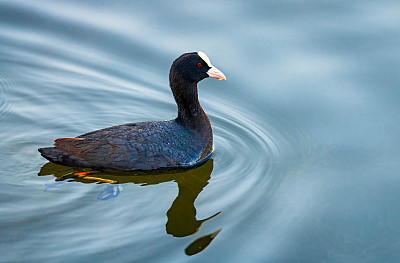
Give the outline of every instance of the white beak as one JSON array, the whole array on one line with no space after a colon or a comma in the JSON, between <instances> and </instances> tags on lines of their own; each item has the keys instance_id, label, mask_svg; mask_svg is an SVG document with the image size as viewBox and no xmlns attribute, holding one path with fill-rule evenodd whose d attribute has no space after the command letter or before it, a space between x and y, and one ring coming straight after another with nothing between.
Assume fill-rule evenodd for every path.
<instances>
[{"instance_id":1,"label":"white beak","mask_svg":"<svg viewBox=\"0 0 400 263\"><path fill-rule=\"evenodd\" d=\"M224 74L219 70L215 67L213 66L205 73L207 73L209 77L211 77L221 80L226 80L226 78Z\"/></svg>"}]
</instances>

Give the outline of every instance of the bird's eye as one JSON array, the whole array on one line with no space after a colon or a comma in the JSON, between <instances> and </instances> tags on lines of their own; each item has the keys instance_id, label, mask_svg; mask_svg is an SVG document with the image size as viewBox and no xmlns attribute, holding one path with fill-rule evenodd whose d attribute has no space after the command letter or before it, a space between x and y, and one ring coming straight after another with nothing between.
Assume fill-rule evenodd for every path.
<instances>
[{"instance_id":1,"label":"bird's eye","mask_svg":"<svg viewBox=\"0 0 400 263\"><path fill-rule=\"evenodd\" d=\"M199 67L203 66L202 65L200 62L196 65Z\"/></svg>"}]
</instances>

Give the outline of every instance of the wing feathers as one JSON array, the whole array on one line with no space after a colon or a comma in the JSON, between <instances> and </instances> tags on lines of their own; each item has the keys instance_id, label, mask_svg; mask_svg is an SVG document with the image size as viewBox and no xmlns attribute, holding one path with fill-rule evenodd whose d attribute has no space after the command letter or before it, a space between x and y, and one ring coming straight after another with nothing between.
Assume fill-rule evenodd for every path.
<instances>
[{"instance_id":1,"label":"wing feathers","mask_svg":"<svg viewBox=\"0 0 400 263\"><path fill-rule=\"evenodd\" d=\"M59 138L54 141L54 146L61 151L75 156L79 158L83 157L84 153L86 147L90 145L90 142L86 141L85 138Z\"/></svg>"}]
</instances>

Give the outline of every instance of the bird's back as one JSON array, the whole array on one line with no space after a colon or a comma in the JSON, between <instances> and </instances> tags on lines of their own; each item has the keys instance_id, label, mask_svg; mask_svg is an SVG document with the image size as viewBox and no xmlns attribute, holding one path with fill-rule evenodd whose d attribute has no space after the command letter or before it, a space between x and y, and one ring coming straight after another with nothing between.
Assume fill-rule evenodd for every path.
<instances>
[{"instance_id":1,"label":"bird's back","mask_svg":"<svg viewBox=\"0 0 400 263\"><path fill-rule=\"evenodd\" d=\"M102 169L112 169L129 171L134 170L149 170L161 168L191 166L198 162L200 162L211 154L212 148L212 134L202 133L195 133L179 123L175 120L168 121L148 122L134 123L116 126L84 134L75 138L63 138L55 140L55 147L43 148L40 150L43 156L51 161L61 164Z\"/></svg>"}]
</instances>

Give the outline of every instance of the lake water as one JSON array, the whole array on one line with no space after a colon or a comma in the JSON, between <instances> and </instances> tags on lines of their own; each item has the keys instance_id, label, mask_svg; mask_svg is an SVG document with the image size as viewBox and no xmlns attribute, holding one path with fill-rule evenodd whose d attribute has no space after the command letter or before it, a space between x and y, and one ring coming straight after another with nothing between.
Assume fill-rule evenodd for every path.
<instances>
[{"instance_id":1,"label":"lake water","mask_svg":"<svg viewBox=\"0 0 400 263\"><path fill-rule=\"evenodd\" d=\"M0 5L0 262L400 262L400 1L151 1L28 1L4 0ZM209 161L196 169L144 174L97 173L85 179L76 175L84 170L50 164L37 152L37 148L51 145L55 138L76 136L93 130L130 122L173 119L177 110L168 85L168 73L172 61L182 53L202 50L227 77L227 82L208 78L199 84L199 99L213 126L215 152Z\"/></svg>"}]
</instances>

